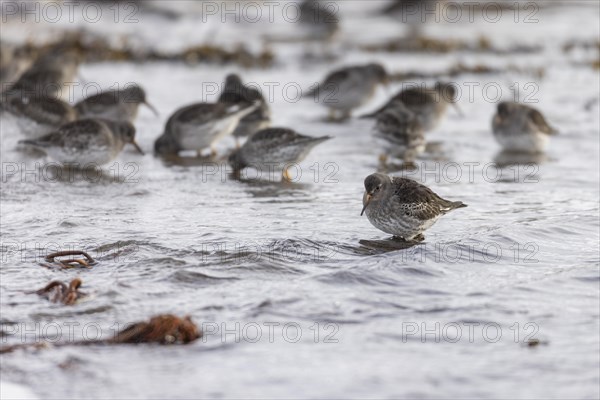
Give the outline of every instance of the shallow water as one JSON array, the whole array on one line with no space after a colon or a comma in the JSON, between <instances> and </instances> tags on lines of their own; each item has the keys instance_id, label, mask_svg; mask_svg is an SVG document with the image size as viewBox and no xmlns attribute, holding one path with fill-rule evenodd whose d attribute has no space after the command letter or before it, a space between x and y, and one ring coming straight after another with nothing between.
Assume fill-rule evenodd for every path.
<instances>
[{"instance_id":1,"label":"shallow water","mask_svg":"<svg viewBox=\"0 0 600 400\"><path fill-rule=\"evenodd\" d=\"M360 215L364 178L377 169L379 150L372 140L370 121L354 119L342 124L324 123L325 110L310 100L297 100L279 89L291 82L307 89L334 65L303 59L303 44L274 44L277 64L273 69L244 71L232 66L112 63L82 65L81 75L103 87L135 81L145 87L160 117L142 109L137 124L140 145L149 153L169 114L186 103L217 98L207 91L207 83L220 84L226 72L239 71L245 81L280 83L272 99L274 124L312 135L331 135L335 138L317 147L297 169L302 176L288 184L262 170L260 180L248 170L243 180L233 179L223 161L179 165L128 149L101 174L72 173L17 149L18 134L9 120L2 119L2 177L1 204L3 253L0 297L5 344L39 340L109 337L120 327L164 312L190 316L205 332L204 338L188 346L67 347L22 351L1 356L2 379L27 386L41 398L127 397L152 398L282 398L598 398L600 378L599 311L599 72L579 62L594 58L594 52L563 53L561 46L572 38L598 39L598 6L540 10L538 24L527 26L504 20L493 26L481 20L472 24L427 26L431 34L457 38L492 30L495 41L508 45L520 37L545 46L543 53L504 56L466 53L441 55L366 53L352 48L334 64L380 60L391 70L443 70L457 62L547 69L542 80L527 74L463 75L454 79L465 92L472 81L480 85L471 98L461 97L462 119L453 110L428 140L439 143L408 176L421 180L444 198L463 201L470 206L447 215L426 233L424 243L403 250ZM510 85L534 83L538 91L531 96L561 134L553 139L544 158L514 161L500 153L489 129L495 104L480 87L497 83L508 98ZM51 279L69 280L79 275L91 297L70 308L51 304L25 291L41 288ZM83 248L100 262L89 270L56 271L39 266L47 252L68 248ZM357 34L362 17L356 1L341 6L344 32ZM382 17L361 39L368 43L397 29ZM249 38L286 29L282 22L251 26ZM177 35L191 41L192 17L177 24ZM358 115L381 104L387 96L383 90ZM139 40L151 40L155 31L142 24ZM221 155L234 145L231 139L221 144ZM576 22L590 30L563 30ZM170 31L160 45L167 46L176 34ZM526 346L529 339L540 339L537 347ZM18 28L11 24L5 28L12 35Z\"/></svg>"}]
</instances>

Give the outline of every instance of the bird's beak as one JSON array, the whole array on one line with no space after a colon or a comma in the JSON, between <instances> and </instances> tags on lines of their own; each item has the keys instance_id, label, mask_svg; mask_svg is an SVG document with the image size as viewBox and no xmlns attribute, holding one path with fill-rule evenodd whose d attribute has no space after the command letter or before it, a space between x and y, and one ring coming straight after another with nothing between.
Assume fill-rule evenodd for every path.
<instances>
[{"instance_id":1,"label":"bird's beak","mask_svg":"<svg viewBox=\"0 0 600 400\"><path fill-rule=\"evenodd\" d=\"M455 102L452 103L452 104L455 109L460 117L463 118L465 117L465 115L462 111L458 104Z\"/></svg>"},{"instance_id":2,"label":"bird's beak","mask_svg":"<svg viewBox=\"0 0 600 400\"><path fill-rule=\"evenodd\" d=\"M131 143L141 155L145 155L145 154L141 148L137 143L135 140L131 142Z\"/></svg>"},{"instance_id":3,"label":"bird's beak","mask_svg":"<svg viewBox=\"0 0 600 400\"><path fill-rule=\"evenodd\" d=\"M371 194L367 194L365 203L360 215L363 216L364 213L370 202L372 198L372 196Z\"/></svg>"},{"instance_id":4,"label":"bird's beak","mask_svg":"<svg viewBox=\"0 0 600 400\"><path fill-rule=\"evenodd\" d=\"M155 107L150 104L150 103L146 101L145 100L143 104L145 104L158 118L159 114Z\"/></svg>"}]
</instances>

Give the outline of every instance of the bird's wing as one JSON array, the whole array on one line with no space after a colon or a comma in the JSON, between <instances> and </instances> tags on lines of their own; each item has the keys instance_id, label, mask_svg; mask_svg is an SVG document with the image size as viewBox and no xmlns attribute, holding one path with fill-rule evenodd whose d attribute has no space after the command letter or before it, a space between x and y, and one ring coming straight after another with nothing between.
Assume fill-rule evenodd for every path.
<instances>
[{"instance_id":1,"label":"bird's wing","mask_svg":"<svg viewBox=\"0 0 600 400\"><path fill-rule=\"evenodd\" d=\"M300 134L290 129L282 128L268 128L260 131L251 136L248 140L248 145L256 146L263 149L274 148L285 145L289 146L321 142L330 138L331 137L313 137Z\"/></svg>"},{"instance_id":2,"label":"bird's wing","mask_svg":"<svg viewBox=\"0 0 600 400\"><path fill-rule=\"evenodd\" d=\"M75 105L75 107L78 111L83 113L88 112L101 112L105 110L105 107L115 105L119 103L119 93L116 91L107 91L85 98L87 99L82 100Z\"/></svg>"},{"instance_id":3,"label":"bird's wing","mask_svg":"<svg viewBox=\"0 0 600 400\"><path fill-rule=\"evenodd\" d=\"M243 85L235 84L227 84L224 89L220 96L218 102L231 103L235 104L244 102L250 104L257 100L264 102L264 98L261 93L261 92L254 88Z\"/></svg>"},{"instance_id":4,"label":"bird's wing","mask_svg":"<svg viewBox=\"0 0 600 400\"><path fill-rule=\"evenodd\" d=\"M210 103L197 103L182 108L176 111L171 117L167 123L167 125L177 122L177 123L185 125L201 125L223 118L228 115L227 106L217 103L216 104Z\"/></svg>"},{"instance_id":5,"label":"bird's wing","mask_svg":"<svg viewBox=\"0 0 600 400\"><path fill-rule=\"evenodd\" d=\"M249 101L245 97L243 93L244 86L236 83L227 83L219 97L218 102L228 103L232 104L236 104Z\"/></svg>"},{"instance_id":6,"label":"bird's wing","mask_svg":"<svg viewBox=\"0 0 600 400\"><path fill-rule=\"evenodd\" d=\"M32 100L31 106L25 108L30 117L39 122L48 124L59 125L74 120L76 116L76 113L70 105L62 101L55 99L41 99L37 100Z\"/></svg>"},{"instance_id":7,"label":"bird's wing","mask_svg":"<svg viewBox=\"0 0 600 400\"><path fill-rule=\"evenodd\" d=\"M64 147L65 142L65 138L63 132L59 131L54 131L36 139L24 140L20 142L42 148L57 147Z\"/></svg>"},{"instance_id":8,"label":"bird's wing","mask_svg":"<svg viewBox=\"0 0 600 400\"><path fill-rule=\"evenodd\" d=\"M72 149L81 150L88 149L91 145L96 146L109 146L114 139L113 135L105 123L95 119L83 119L62 126L57 132L61 135L62 145Z\"/></svg>"},{"instance_id":9,"label":"bird's wing","mask_svg":"<svg viewBox=\"0 0 600 400\"><path fill-rule=\"evenodd\" d=\"M270 119L270 112L269 107L261 92L257 89L237 84L227 84L225 87L218 100L218 102L232 105L239 105L243 107L252 105L256 101L260 101L260 107L254 112L244 118L244 121L261 121Z\"/></svg>"},{"instance_id":10,"label":"bird's wing","mask_svg":"<svg viewBox=\"0 0 600 400\"><path fill-rule=\"evenodd\" d=\"M349 80L351 80L355 71L355 68L350 67L334 71L329 74L321 85L320 85L323 89L328 90L327 86L332 86L330 87L342 85Z\"/></svg>"},{"instance_id":11,"label":"bird's wing","mask_svg":"<svg viewBox=\"0 0 600 400\"><path fill-rule=\"evenodd\" d=\"M402 101L403 104L408 107L421 106L436 99L433 98L432 94L423 91L423 90L416 88L410 88L402 91L394 97L394 99Z\"/></svg>"},{"instance_id":12,"label":"bird's wing","mask_svg":"<svg viewBox=\"0 0 600 400\"><path fill-rule=\"evenodd\" d=\"M56 85L61 83L63 78L61 72L56 70L31 70L24 73L10 90L18 90L22 89L34 91L39 94L38 90L45 90L50 87L56 87Z\"/></svg>"},{"instance_id":13,"label":"bird's wing","mask_svg":"<svg viewBox=\"0 0 600 400\"><path fill-rule=\"evenodd\" d=\"M282 144L294 142L302 137L307 138L307 136L301 135L290 129L282 128L268 128L257 132L248 139L249 142L256 144L268 146L278 146Z\"/></svg>"},{"instance_id":14,"label":"bird's wing","mask_svg":"<svg viewBox=\"0 0 600 400\"><path fill-rule=\"evenodd\" d=\"M330 137L312 137L300 134L290 129L280 128L267 128L256 133L249 138L242 148L242 154L248 151L252 154L268 154L285 152L290 160L294 160L300 157L316 145L326 140L330 139Z\"/></svg>"},{"instance_id":15,"label":"bird's wing","mask_svg":"<svg viewBox=\"0 0 600 400\"><path fill-rule=\"evenodd\" d=\"M393 178L392 182L394 189L392 200L400 210L405 213L421 220L427 220L435 218L448 212L456 208L462 207L465 205L460 202L453 202L443 199L427 187L415 181L405 178Z\"/></svg>"},{"instance_id":16,"label":"bird's wing","mask_svg":"<svg viewBox=\"0 0 600 400\"><path fill-rule=\"evenodd\" d=\"M534 109L530 109L528 113L528 117L535 125L540 131L549 135L555 134L559 133L555 129L551 127L544 117L539 111Z\"/></svg>"}]
</instances>

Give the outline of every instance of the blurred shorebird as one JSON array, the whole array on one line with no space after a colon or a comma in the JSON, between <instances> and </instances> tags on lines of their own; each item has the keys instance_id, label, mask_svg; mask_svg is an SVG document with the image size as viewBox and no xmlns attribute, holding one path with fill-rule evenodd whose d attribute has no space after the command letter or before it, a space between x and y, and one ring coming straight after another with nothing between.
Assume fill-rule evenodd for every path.
<instances>
[{"instance_id":1,"label":"blurred shorebird","mask_svg":"<svg viewBox=\"0 0 600 400\"><path fill-rule=\"evenodd\" d=\"M155 115L159 115L157 111L147 100L145 91L139 85L129 85L121 90L109 90L83 99L74 106L77 111L80 118L97 118L117 120L125 120L133 123L138 115L139 104L145 104Z\"/></svg>"},{"instance_id":2,"label":"blurred shorebird","mask_svg":"<svg viewBox=\"0 0 600 400\"><path fill-rule=\"evenodd\" d=\"M58 162L78 168L105 164L117 157L127 143L131 144L142 154L144 153L135 141L135 128L129 121L120 121L93 119L82 119L64 125L56 131L37 139L25 140L19 142L43 150L49 157Z\"/></svg>"},{"instance_id":3,"label":"blurred shorebird","mask_svg":"<svg viewBox=\"0 0 600 400\"><path fill-rule=\"evenodd\" d=\"M383 107L372 113L361 116L361 118L374 118L386 110L397 107L406 108L413 112L421 125L426 132L433 130L438 126L445 115L447 111L448 105L453 105L458 111L461 116L462 114L457 104L457 95L456 88L451 84L437 82L433 89L420 87L415 87L404 89L389 100Z\"/></svg>"},{"instance_id":4,"label":"blurred shorebird","mask_svg":"<svg viewBox=\"0 0 600 400\"><path fill-rule=\"evenodd\" d=\"M415 38L421 35L424 26L429 18L435 22L435 15L437 12L437 6L438 0L394 0L380 11L381 14L390 16L395 19L408 26L408 38Z\"/></svg>"},{"instance_id":5,"label":"blurred shorebird","mask_svg":"<svg viewBox=\"0 0 600 400\"><path fill-rule=\"evenodd\" d=\"M526 105L513 102L500 102L497 107L497 112L493 118L492 124L493 132L495 138L505 151L532 153L539 153L544 151L551 135L555 135L559 132L549 125L541 112L534 108Z\"/></svg>"},{"instance_id":6,"label":"blurred shorebird","mask_svg":"<svg viewBox=\"0 0 600 400\"><path fill-rule=\"evenodd\" d=\"M308 40L314 40L324 42L331 41L339 31L339 20L334 8L330 8L336 3L321 4L319 0L304 0L300 5L299 9L300 15L299 21L306 29Z\"/></svg>"},{"instance_id":7,"label":"blurred shorebird","mask_svg":"<svg viewBox=\"0 0 600 400\"><path fill-rule=\"evenodd\" d=\"M267 103L259 90L244 85L238 75L234 74L230 74L226 78L225 86L217 102L229 105L243 107L247 107L253 105L256 101L260 101L260 107L256 110L241 119L236 129L234 130L233 135L236 139L236 143L239 148L239 138L249 136L258 131L270 126L270 111Z\"/></svg>"},{"instance_id":8,"label":"blurred shorebird","mask_svg":"<svg viewBox=\"0 0 600 400\"><path fill-rule=\"evenodd\" d=\"M253 167L259 169L276 165L282 168L282 175L284 180L292 181L288 171L290 164L297 163L303 160L315 146L331 138L328 136L316 138L300 134L290 129L282 128L269 128L260 131L251 136L240 149L233 152L229 157L229 162L236 171L240 171L247 167Z\"/></svg>"},{"instance_id":9,"label":"blurred shorebird","mask_svg":"<svg viewBox=\"0 0 600 400\"><path fill-rule=\"evenodd\" d=\"M424 240L423 232L432 226L438 218L455 209L465 207L467 205L459 201L454 202L443 199L427 187L413 180L406 178L392 177L378 172L367 177L364 181L365 191L363 198L363 209L361 214L366 213L368 219L373 226L384 232L407 241L420 241Z\"/></svg>"},{"instance_id":10,"label":"blurred shorebird","mask_svg":"<svg viewBox=\"0 0 600 400\"><path fill-rule=\"evenodd\" d=\"M311 96L330 110L330 119L335 120L337 111L341 112L341 119L346 119L350 117L352 110L361 106L368 102L374 95L379 84L387 84L388 80L388 75L385 69L382 65L375 63L365 65L348 67L337 70L329 74L322 83L308 93L305 97Z\"/></svg>"},{"instance_id":11,"label":"blurred shorebird","mask_svg":"<svg viewBox=\"0 0 600 400\"><path fill-rule=\"evenodd\" d=\"M16 82L23 72L27 70L32 64L34 59L33 50L29 50L25 47L18 47L14 45L3 42L0 42L0 92L3 92Z\"/></svg>"},{"instance_id":12,"label":"blurred shorebird","mask_svg":"<svg viewBox=\"0 0 600 400\"><path fill-rule=\"evenodd\" d=\"M197 151L199 157L202 150L210 147L212 155L216 155L215 144L221 139L233 133L241 119L255 111L260 107L261 103L257 102L249 106L244 107L227 105L222 103L197 103L178 109L167 121L164 132L155 142L155 152L159 155L177 155L180 151L189 150Z\"/></svg>"},{"instance_id":13,"label":"blurred shorebird","mask_svg":"<svg viewBox=\"0 0 600 400\"><path fill-rule=\"evenodd\" d=\"M61 126L78 118L74 108L61 100L52 98L40 98L38 97L26 98L20 97L8 97L5 102L0 103L0 109L14 118L20 132L25 135L33 138L42 136L56 130Z\"/></svg>"},{"instance_id":14,"label":"blurred shorebird","mask_svg":"<svg viewBox=\"0 0 600 400\"><path fill-rule=\"evenodd\" d=\"M412 164L418 155L424 152L426 144L424 134L424 130L414 113L405 107L398 105L396 107L390 108L385 110L376 117L375 132L375 136L384 140L384 147L387 151L379 158L383 163L387 162L388 156L402 159L405 164Z\"/></svg>"},{"instance_id":15,"label":"blurred shorebird","mask_svg":"<svg viewBox=\"0 0 600 400\"><path fill-rule=\"evenodd\" d=\"M36 60L30 68L26 70L12 86L3 93L3 96L40 97L50 97L59 98L65 101L69 101L70 87L75 84L78 68L81 61L81 55L77 49L59 45L47 51Z\"/></svg>"}]
</instances>

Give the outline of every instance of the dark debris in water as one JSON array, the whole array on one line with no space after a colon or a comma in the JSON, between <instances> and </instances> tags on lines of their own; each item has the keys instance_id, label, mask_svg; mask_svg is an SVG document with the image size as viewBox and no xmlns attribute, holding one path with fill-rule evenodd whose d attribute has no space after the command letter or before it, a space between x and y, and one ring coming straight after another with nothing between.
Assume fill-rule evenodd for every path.
<instances>
[{"instance_id":1,"label":"dark debris in water","mask_svg":"<svg viewBox=\"0 0 600 400\"><path fill-rule=\"evenodd\" d=\"M531 348L542 346L545 346L549 344L549 342L547 341L543 341L539 339L535 338L527 340L524 344L528 347Z\"/></svg>"}]
</instances>

